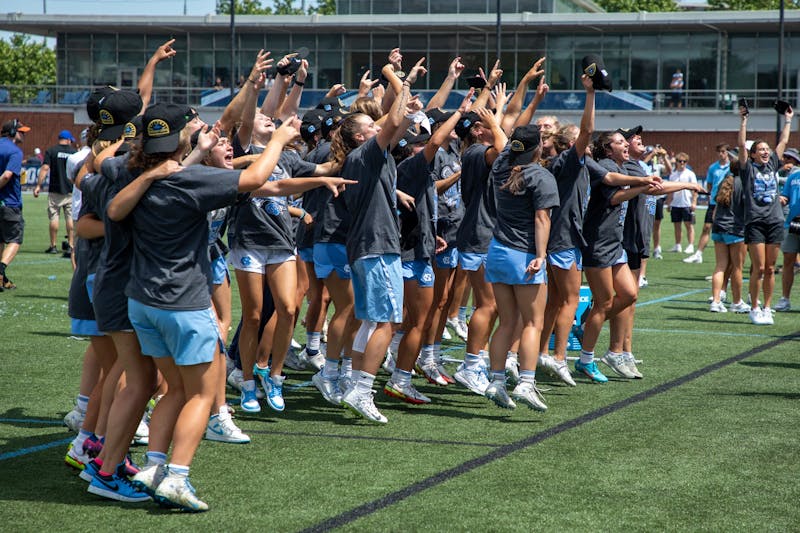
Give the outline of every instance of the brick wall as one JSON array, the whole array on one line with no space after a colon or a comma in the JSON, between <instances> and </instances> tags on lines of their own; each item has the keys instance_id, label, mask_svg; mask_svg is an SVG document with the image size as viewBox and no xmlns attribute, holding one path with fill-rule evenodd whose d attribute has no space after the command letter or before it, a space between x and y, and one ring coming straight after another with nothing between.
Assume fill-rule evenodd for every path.
<instances>
[{"instance_id":1,"label":"brick wall","mask_svg":"<svg viewBox=\"0 0 800 533\"><path fill-rule=\"evenodd\" d=\"M15 118L19 119L22 123L30 127L31 131L25 135L25 140L21 147L26 158L33 153L35 148L39 147L43 152L51 146L57 144L57 137L59 132L64 129L71 131L74 137L78 140L81 131L86 125L74 124L74 116L72 112L5 112L0 109L0 123L4 123Z\"/></svg>"}]
</instances>

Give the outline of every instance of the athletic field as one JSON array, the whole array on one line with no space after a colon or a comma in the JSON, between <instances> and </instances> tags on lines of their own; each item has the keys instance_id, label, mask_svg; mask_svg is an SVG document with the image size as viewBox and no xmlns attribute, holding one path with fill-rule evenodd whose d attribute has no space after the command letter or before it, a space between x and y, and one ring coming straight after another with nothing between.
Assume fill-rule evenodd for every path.
<instances>
[{"instance_id":1,"label":"athletic field","mask_svg":"<svg viewBox=\"0 0 800 533\"><path fill-rule=\"evenodd\" d=\"M0 510L1 531L388 531L799 531L800 463L800 311L777 314L774 326L753 326L746 315L708 313L713 251L708 247L702 265L681 263L684 254L664 253L664 260L649 262L649 287L642 290L637 309L634 350L646 379L633 381L610 377L607 385L593 385L578 375L573 389L540 375L549 411L543 414L520 407L509 413L457 385L439 389L415 377L416 386L434 402L427 406L410 406L377 393L376 405L390 419L387 427L375 427L325 402L310 382L311 372L290 372L285 389L286 411L279 415L266 408L254 416L237 409L236 422L254 441L248 445L202 442L190 478L211 511L193 516L163 509L153 504L118 504L86 493L86 485L62 460L72 436L61 422L74 403L86 340L70 337L66 298L72 270L67 259L42 253L47 246L46 197L24 196L26 224L25 244L7 273L19 288L0 294ZM661 246L667 250L673 243L671 226L665 219ZM448 357L463 358L463 343L446 343ZM598 358L607 346L607 325L598 345ZM133 448L134 460L142 460L144 447ZM800 310L800 291L795 287L793 304ZM229 393L229 402L238 407L238 397ZM302 330L294 338L303 343Z\"/></svg>"}]
</instances>

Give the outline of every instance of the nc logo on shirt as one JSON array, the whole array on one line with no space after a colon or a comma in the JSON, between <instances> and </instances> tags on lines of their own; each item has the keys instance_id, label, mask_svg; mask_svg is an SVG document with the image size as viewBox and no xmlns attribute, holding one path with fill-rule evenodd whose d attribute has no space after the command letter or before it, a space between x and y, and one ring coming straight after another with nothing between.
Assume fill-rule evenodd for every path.
<instances>
[{"instance_id":1,"label":"nc logo on shirt","mask_svg":"<svg viewBox=\"0 0 800 533\"><path fill-rule=\"evenodd\" d=\"M777 192L777 181L774 174L770 172L764 173L757 170L753 185L753 196L756 202L762 204L771 204Z\"/></svg>"},{"instance_id":2,"label":"nc logo on shirt","mask_svg":"<svg viewBox=\"0 0 800 533\"><path fill-rule=\"evenodd\" d=\"M271 201L267 201L265 206L265 210L269 215L273 216L277 216L281 214L284 207L277 202Z\"/></svg>"}]
</instances>

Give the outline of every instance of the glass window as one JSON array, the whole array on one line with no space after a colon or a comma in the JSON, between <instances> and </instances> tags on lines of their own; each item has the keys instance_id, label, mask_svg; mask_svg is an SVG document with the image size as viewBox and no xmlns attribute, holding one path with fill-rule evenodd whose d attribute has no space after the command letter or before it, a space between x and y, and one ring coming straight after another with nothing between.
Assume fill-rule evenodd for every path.
<instances>
[{"instance_id":1,"label":"glass window","mask_svg":"<svg viewBox=\"0 0 800 533\"><path fill-rule=\"evenodd\" d=\"M427 58L428 72L425 83L428 83L431 89L438 89L446 77L448 72L449 66L455 55L448 52L431 52ZM477 69L467 65L465 73L461 76L468 76L473 74ZM422 84L418 81L414 88L419 89Z\"/></svg>"},{"instance_id":2,"label":"glass window","mask_svg":"<svg viewBox=\"0 0 800 533\"><path fill-rule=\"evenodd\" d=\"M456 0L443 1L435 0L431 0L429 7L429 12L432 14L454 14L456 11Z\"/></svg>"},{"instance_id":3,"label":"glass window","mask_svg":"<svg viewBox=\"0 0 800 533\"><path fill-rule=\"evenodd\" d=\"M271 57L275 58L276 62L290 49L290 39L288 33L272 33L267 35L266 36L266 42L267 50L271 51Z\"/></svg>"},{"instance_id":4,"label":"glass window","mask_svg":"<svg viewBox=\"0 0 800 533\"><path fill-rule=\"evenodd\" d=\"M158 49L158 47L162 45L166 42L173 38L172 36L165 34L145 34L146 42L145 49L151 53ZM175 45L177 45L177 38L176 41Z\"/></svg>"},{"instance_id":5,"label":"glass window","mask_svg":"<svg viewBox=\"0 0 800 533\"><path fill-rule=\"evenodd\" d=\"M379 75L379 68L373 69L369 52L346 52L346 56L345 66L347 69L341 81L346 87L357 88L361 77L367 70L371 70L371 75L375 80Z\"/></svg>"},{"instance_id":6,"label":"glass window","mask_svg":"<svg viewBox=\"0 0 800 533\"><path fill-rule=\"evenodd\" d=\"M659 89L658 78L658 69L659 51L658 36L654 35L633 35L631 39L630 51L631 55L630 82L630 87L635 90L655 90Z\"/></svg>"},{"instance_id":7,"label":"glass window","mask_svg":"<svg viewBox=\"0 0 800 533\"><path fill-rule=\"evenodd\" d=\"M419 34L401 34L402 46L402 50L422 50L427 51L428 47L428 35L424 33Z\"/></svg>"},{"instance_id":8,"label":"glass window","mask_svg":"<svg viewBox=\"0 0 800 533\"><path fill-rule=\"evenodd\" d=\"M400 11L400 0L381 0L377 1L372 1L372 14L398 14Z\"/></svg>"},{"instance_id":9,"label":"glass window","mask_svg":"<svg viewBox=\"0 0 800 533\"><path fill-rule=\"evenodd\" d=\"M516 34L509 32L501 33L501 51L506 52L516 50ZM496 33L489 33L487 36L487 50L490 56L496 54Z\"/></svg>"},{"instance_id":10,"label":"glass window","mask_svg":"<svg viewBox=\"0 0 800 533\"><path fill-rule=\"evenodd\" d=\"M541 5L540 0L518 0L518 12L522 13L523 12L540 13Z\"/></svg>"},{"instance_id":11,"label":"glass window","mask_svg":"<svg viewBox=\"0 0 800 533\"><path fill-rule=\"evenodd\" d=\"M321 89L326 89L337 83L342 83L342 54L338 51L318 51L318 62L315 70L317 73L317 87ZM357 88L357 85L345 86L349 87L353 87Z\"/></svg>"},{"instance_id":12,"label":"glass window","mask_svg":"<svg viewBox=\"0 0 800 533\"><path fill-rule=\"evenodd\" d=\"M488 13L491 12L487 10L487 0L458 0L459 6L459 13Z\"/></svg>"},{"instance_id":13,"label":"glass window","mask_svg":"<svg viewBox=\"0 0 800 533\"><path fill-rule=\"evenodd\" d=\"M95 53L99 52L108 51L116 54L117 43L116 34L94 34L92 40L92 48Z\"/></svg>"},{"instance_id":14,"label":"glass window","mask_svg":"<svg viewBox=\"0 0 800 533\"><path fill-rule=\"evenodd\" d=\"M188 58L187 54L177 54L171 59L172 67L172 73L171 85L178 87L184 87L189 86L187 76Z\"/></svg>"},{"instance_id":15,"label":"glass window","mask_svg":"<svg viewBox=\"0 0 800 533\"><path fill-rule=\"evenodd\" d=\"M249 49L257 51L264 48L265 44L264 34L239 34L239 46L244 49Z\"/></svg>"},{"instance_id":16,"label":"glass window","mask_svg":"<svg viewBox=\"0 0 800 533\"><path fill-rule=\"evenodd\" d=\"M293 33L292 36L292 48L295 50L305 47L311 49L317 49L316 35L312 34L305 34Z\"/></svg>"},{"instance_id":17,"label":"glass window","mask_svg":"<svg viewBox=\"0 0 800 533\"><path fill-rule=\"evenodd\" d=\"M428 14L428 0L401 0L401 13L406 14Z\"/></svg>"},{"instance_id":18,"label":"glass window","mask_svg":"<svg viewBox=\"0 0 800 533\"><path fill-rule=\"evenodd\" d=\"M689 62L687 73L686 87L688 91L688 105L695 107L714 107L716 100L718 52L717 48L718 40L717 34L691 34L690 39L690 44L688 52Z\"/></svg>"},{"instance_id":19,"label":"glass window","mask_svg":"<svg viewBox=\"0 0 800 533\"><path fill-rule=\"evenodd\" d=\"M517 49L521 51L531 51L538 56L537 58L545 55L546 45L546 39L544 34L540 33L519 33L517 36Z\"/></svg>"},{"instance_id":20,"label":"glass window","mask_svg":"<svg viewBox=\"0 0 800 533\"><path fill-rule=\"evenodd\" d=\"M215 76L213 66L214 54L210 51L197 51L193 50L189 52L190 68L190 86L195 87L209 87L213 86Z\"/></svg>"},{"instance_id":21,"label":"glass window","mask_svg":"<svg viewBox=\"0 0 800 533\"><path fill-rule=\"evenodd\" d=\"M372 36L372 49L381 53L386 52L386 55L392 49L400 46L400 38L399 34L380 34L374 33Z\"/></svg>"},{"instance_id":22,"label":"glass window","mask_svg":"<svg viewBox=\"0 0 800 533\"><path fill-rule=\"evenodd\" d=\"M92 84L97 85L116 84L117 78L116 74L118 62L116 55L116 46L111 47L94 48L92 56ZM96 38L94 45L98 44Z\"/></svg>"},{"instance_id":23,"label":"glass window","mask_svg":"<svg viewBox=\"0 0 800 533\"><path fill-rule=\"evenodd\" d=\"M350 0L339 0L335 3L336 7L336 15L346 15L350 14Z\"/></svg>"},{"instance_id":24,"label":"glass window","mask_svg":"<svg viewBox=\"0 0 800 533\"><path fill-rule=\"evenodd\" d=\"M318 42L317 46L319 50L324 50L328 51L335 50L340 50L342 47L342 41L341 34L337 33L321 33L317 35Z\"/></svg>"},{"instance_id":25,"label":"glass window","mask_svg":"<svg viewBox=\"0 0 800 533\"><path fill-rule=\"evenodd\" d=\"M457 41L456 34L440 34L430 34L429 38L430 40L430 50L444 50L454 52L457 46Z\"/></svg>"},{"instance_id":26,"label":"glass window","mask_svg":"<svg viewBox=\"0 0 800 533\"><path fill-rule=\"evenodd\" d=\"M231 57L229 51L219 51L214 53L214 76L222 78L223 86L226 87L231 87Z\"/></svg>"},{"instance_id":27,"label":"glass window","mask_svg":"<svg viewBox=\"0 0 800 533\"><path fill-rule=\"evenodd\" d=\"M85 50L70 50L67 56L67 85L82 85L86 86L91 84L91 55L89 49Z\"/></svg>"},{"instance_id":28,"label":"glass window","mask_svg":"<svg viewBox=\"0 0 800 533\"><path fill-rule=\"evenodd\" d=\"M204 33L192 33L189 40L190 42L190 50L213 50L213 35ZM122 43L119 44L122 46Z\"/></svg>"},{"instance_id":29,"label":"glass window","mask_svg":"<svg viewBox=\"0 0 800 533\"><path fill-rule=\"evenodd\" d=\"M350 0L350 14L371 14L371 8L372 0Z\"/></svg>"},{"instance_id":30,"label":"glass window","mask_svg":"<svg viewBox=\"0 0 800 533\"><path fill-rule=\"evenodd\" d=\"M749 34L743 35L729 35L728 41L727 87L724 89L731 90L739 90L743 89L752 90L755 86L755 77L757 58L758 43L755 35Z\"/></svg>"},{"instance_id":31,"label":"glass window","mask_svg":"<svg viewBox=\"0 0 800 533\"><path fill-rule=\"evenodd\" d=\"M88 50L90 47L91 34L69 34L67 41L67 48L71 49L75 49Z\"/></svg>"},{"instance_id":32,"label":"glass window","mask_svg":"<svg viewBox=\"0 0 800 533\"><path fill-rule=\"evenodd\" d=\"M370 34L345 34L345 48L349 50L370 50L371 47L370 42Z\"/></svg>"}]
</instances>

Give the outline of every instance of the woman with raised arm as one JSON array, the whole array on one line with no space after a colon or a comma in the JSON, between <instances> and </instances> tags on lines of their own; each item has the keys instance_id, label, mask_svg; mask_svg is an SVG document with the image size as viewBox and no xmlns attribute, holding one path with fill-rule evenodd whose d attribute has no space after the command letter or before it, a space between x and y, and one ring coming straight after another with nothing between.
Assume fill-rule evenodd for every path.
<instances>
[{"instance_id":1,"label":"woman with raised arm","mask_svg":"<svg viewBox=\"0 0 800 533\"><path fill-rule=\"evenodd\" d=\"M752 265L749 288L752 309L749 315L752 322L757 325L770 325L774 323L771 306L775 275L775 266L783 238L784 228L783 212L779 196L777 171L782 167L782 156L788 144L793 116L793 110L790 106L784 114L785 121L778 143L773 151L765 140L755 140L748 151L746 146L748 110L740 107L741 122L738 138L740 173L743 187L745 224L745 237ZM759 293L763 289L763 302L759 302Z\"/></svg>"}]
</instances>

